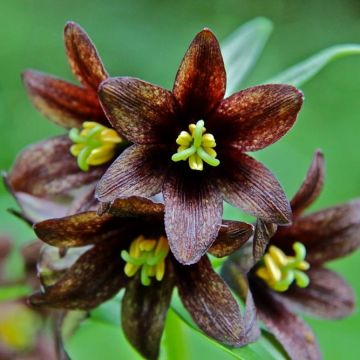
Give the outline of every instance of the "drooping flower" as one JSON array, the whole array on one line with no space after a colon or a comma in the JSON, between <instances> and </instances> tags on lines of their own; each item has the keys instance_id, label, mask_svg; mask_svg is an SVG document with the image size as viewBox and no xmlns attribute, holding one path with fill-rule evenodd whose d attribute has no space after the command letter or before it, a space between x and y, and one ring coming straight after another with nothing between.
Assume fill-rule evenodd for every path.
<instances>
[{"instance_id":1,"label":"drooping flower","mask_svg":"<svg viewBox=\"0 0 360 360\"><path fill-rule=\"evenodd\" d=\"M69 195L69 192L88 184L94 184L103 174L109 161L120 152L119 144L124 144L124 141L108 122L99 102L97 92L99 84L109 76L94 45L84 30L77 24L70 22L65 25L64 33L66 53L73 73L82 85L79 86L37 71L28 70L23 73L23 81L31 101L39 111L52 121L66 129L71 129L69 134L54 137L29 146L18 156L11 170L7 176L7 182L20 204L33 206L33 197L48 199L61 195ZM41 205L50 209L52 204L45 203Z\"/></svg>"},{"instance_id":2,"label":"drooping flower","mask_svg":"<svg viewBox=\"0 0 360 360\"><path fill-rule=\"evenodd\" d=\"M315 337L310 327L294 313L299 310L315 316L331 319L338 319L349 315L354 309L354 295L350 286L336 273L324 267L327 261L338 259L356 250L360 245L360 200L356 199L345 204L329 208L307 215L301 214L316 199L322 189L324 173L322 153L317 152L304 182L291 202L294 218L293 224L288 227L279 227L270 241L266 252L261 261L254 265L251 246L245 246L236 254L229 257L222 269L222 275L235 292L244 297L250 289L253 296L259 318L283 346L291 358L297 360L313 360L322 358Z\"/></svg>"},{"instance_id":3,"label":"drooping flower","mask_svg":"<svg viewBox=\"0 0 360 360\"><path fill-rule=\"evenodd\" d=\"M147 358L152 359L157 358L166 315L174 287L178 288L181 300L199 327L208 335L226 344L239 345L254 340L258 332L253 326L251 297L248 301L247 313L243 319L236 301L222 279L215 273L206 255L195 265L185 266L175 260L169 249L163 222L164 205L142 198L132 197L128 199L119 199L114 202L109 210L101 216L94 212L85 212L62 218L46 220L35 225L35 231L39 238L50 245L62 248L73 248L91 245L65 273L56 282L29 298L32 304L67 309L90 309L111 298L122 288L126 288L122 303L122 325L125 333L131 343ZM223 223L216 241L209 251L216 256L225 256L239 248L252 234L252 226L244 223L229 221Z\"/></svg>"},{"instance_id":4,"label":"drooping flower","mask_svg":"<svg viewBox=\"0 0 360 360\"><path fill-rule=\"evenodd\" d=\"M223 199L255 216L274 223L285 224L291 220L290 206L280 185L268 169L244 152L259 150L279 140L293 125L303 101L302 93L292 86L271 84L253 87L239 92L225 99L226 75L218 41L209 30L205 29L198 34L191 44L178 70L172 92L155 85L134 78L124 77L107 79L101 84L99 95L108 119L116 130L134 144L123 152L108 169L97 186L97 198L103 202L110 202L119 197L138 196L149 197L162 191L164 196L166 232L171 249L178 261L187 264L197 262L215 240L221 224Z\"/></svg>"}]
</instances>

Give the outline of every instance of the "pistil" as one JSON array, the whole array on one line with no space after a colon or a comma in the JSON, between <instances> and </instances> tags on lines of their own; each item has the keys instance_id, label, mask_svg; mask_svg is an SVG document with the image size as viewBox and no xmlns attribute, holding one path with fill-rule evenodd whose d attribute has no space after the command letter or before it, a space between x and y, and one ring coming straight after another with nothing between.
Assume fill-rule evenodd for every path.
<instances>
[{"instance_id":1,"label":"pistil","mask_svg":"<svg viewBox=\"0 0 360 360\"><path fill-rule=\"evenodd\" d=\"M263 256L262 264L256 271L256 275L265 281L269 287L278 292L283 292L287 290L294 281L298 287L304 288L308 286L310 281L308 275L304 272L310 268L310 264L305 261L306 253L306 249L304 245L298 241L293 244L293 249L295 253L295 256L288 256L279 248L273 245L270 246L267 253Z\"/></svg>"},{"instance_id":2,"label":"pistil","mask_svg":"<svg viewBox=\"0 0 360 360\"><path fill-rule=\"evenodd\" d=\"M203 162L205 162L209 165L215 167L219 165L220 161L216 158L217 154L215 150L216 144L214 136L206 131L203 120L199 120L196 124L189 124L189 132L185 131L182 131L177 138L176 142L179 146L176 153L172 156L172 160L175 162L188 160L189 166L192 170L203 171Z\"/></svg>"},{"instance_id":3,"label":"pistil","mask_svg":"<svg viewBox=\"0 0 360 360\"><path fill-rule=\"evenodd\" d=\"M161 281L163 279L165 272L165 260L169 252L169 246L166 237L162 236L158 239L146 239L142 235L132 241L129 251L123 250L121 253L121 257L126 263L124 270L125 274L129 277L134 276L139 270L141 283L145 286L149 286L151 283L151 278L154 277L157 281Z\"/></svg>"},{"instance_id":4,"label":"pistil","mask_svg":"<svg viewBox=\"0 0 360 360\"><path fill-rule=\"evenodd\" d=\"M76 157L79 168L84 171L88 171L90 166L102 165L110 160L115 156L116 148L120 143L124 142L115 130L109 128L95 122L83 122L83 128L80 132L77 128L70 129L69 136L74 143L70 149L71 154Z\"/></svg>"}]
</instances>

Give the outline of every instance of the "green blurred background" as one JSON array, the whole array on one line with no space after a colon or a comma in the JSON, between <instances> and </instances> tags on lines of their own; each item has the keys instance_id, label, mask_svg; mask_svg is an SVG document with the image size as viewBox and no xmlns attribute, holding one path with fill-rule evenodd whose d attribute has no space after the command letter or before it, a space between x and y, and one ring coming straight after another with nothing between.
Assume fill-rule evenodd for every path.
<instances>
[{"instance_id":1,"label":"green blurred background","mask_svg":"<svg viewBox=\"0 0 360 360\"><path fill-rule=\"evenodd\" d=\"M345 0L294 1L290 0L217 0L198 1L190 0L176 1L154 0L122 1L106 0L2 0L0 14L0 67L0 116L1 132L0 169L9 169L18 151L28 144L61 132L59 128L47 122L31 105L20 82L20 73L28 67L55 74L73 81L64 53L62 37L62 30L66 20L74 20L84 27L94 41L110 74L136 76L169 88L172 84L177 67L186 49L196 32L206 26L211 28L221 40L244 22L258 16L264 16L273 21L275 28L262 57L246 81L246 85L257 84L293 64L326 47L341 43L360 43L360 2ZM360 195L359 141L360 133L360 57L350 57L333 63L302 88L305 93L306 100L299 119L293 130L284 139L260 153L259 158L275 173L290 197L301 183L315 148L320 148L325 152L327 167L327 179L324 191L314 209L343 202ZM335 322L307 319L315 330L326 359L359 359L358 343L360 334L360 316L357 310L351 318ZM0 233L12 234L19 243L27 241L33 236L30 230L5 212L5 208L14 205L2 186L0 192ZM344 275L359 295L360 252L330 266ZM109 343L118 347L116 339L111 340L103 334ZM80 342L89 343L84 332ZM213 359L218 359L219 355L214 352Z\"/></svg>"}]
</instances>

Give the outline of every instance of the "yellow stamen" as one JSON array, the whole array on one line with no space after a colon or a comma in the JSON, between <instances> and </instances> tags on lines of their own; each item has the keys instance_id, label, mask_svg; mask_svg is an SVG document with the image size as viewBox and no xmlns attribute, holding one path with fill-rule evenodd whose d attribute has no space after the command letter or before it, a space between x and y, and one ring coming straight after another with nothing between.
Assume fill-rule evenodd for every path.
<instances>
[{"instance_id":1,"label":"yellow stamen","mask_svg":"<svg viewBox=\"0 0 360 360\"><path fill-rule=\"evenodd\" d=\"M84 171L89 170L89 166L95 166L104 164L111 160L116 155L116 147L124 141L115 130L106 127L96 122L83 122L83 128L80 132L78 129L74 128L70 130L69 135L70 139L74 142L70 149L71 154L77 158L79 167Z\"/></svg>"},{"instance_id":2,"label":"yellow stamen","mask_svg":"<svg viewBox=\"0 0 360 360\"><path fill-rule=\"evenodd\" d=\"M288 256L279 248L273 245L270 246L267 253L263 257L262 264L257 268L256 273L257 276L266 282L269 287L276 291L282 292L287 290L294 281L298 287L306 287L309 283L309 277L303 272L310 268L310 264L304 260L306 255L306 250L304 245L298 242L293 245L295 256Z\"/></svg>"},{"instance_id":3,"label":"yellow stamen","mask_svg":"<svg viewBox=\"0 0 360 360\"><path fill-rule=\"evenodd\" d=\"M140 279L143 285L147 286L151 284L151 278L155 277L157 281L161 281L163 279L165 272L165 260L169 252L169 247L167 239L165 236L160 236L158 240L148 239L141 235L138 238L134 239L130 245L129 252L124 250L121 252L121 256L126 263L124 270L125 274L130 277L134 276L139 271L141 272Z\"/></svg>"}]
</instances>

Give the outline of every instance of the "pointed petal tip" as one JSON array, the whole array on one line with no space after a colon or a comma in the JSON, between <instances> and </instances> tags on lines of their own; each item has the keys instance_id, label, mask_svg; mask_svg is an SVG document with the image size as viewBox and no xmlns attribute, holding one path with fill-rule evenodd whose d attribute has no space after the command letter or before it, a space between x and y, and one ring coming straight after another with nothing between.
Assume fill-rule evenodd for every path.
<instances>
[{"instance_id":1,"label":"pointed petal tip","mask_svg":"<svg viewBox=\"0 0 360 360\"><path fill-rule=\"evenodd\" d=\"M64 36L66 37L70 36L75 32L81 33L85 33L85 30L78 24L74 21L70 20L71 21L67 21L64 28Z\"/></svg>"}]
</instances>

